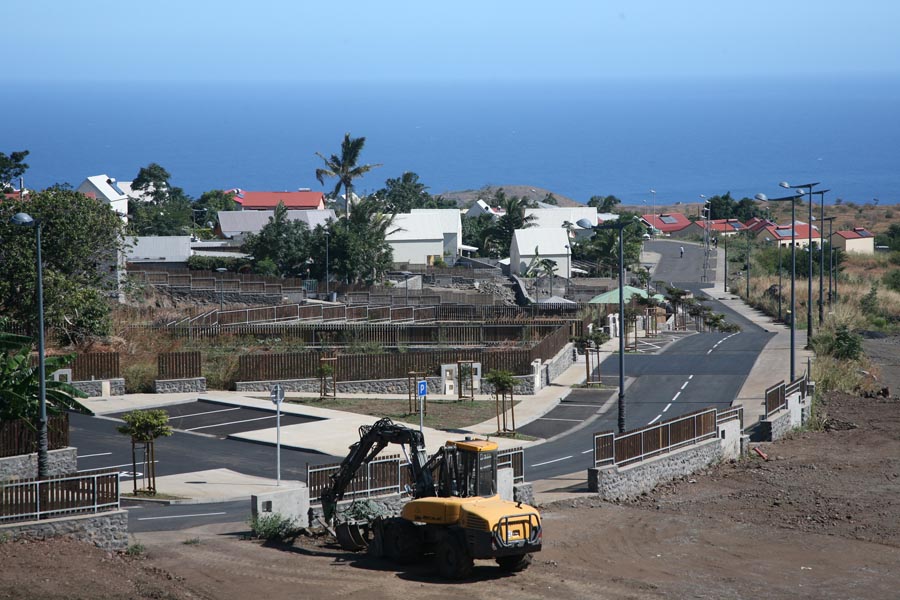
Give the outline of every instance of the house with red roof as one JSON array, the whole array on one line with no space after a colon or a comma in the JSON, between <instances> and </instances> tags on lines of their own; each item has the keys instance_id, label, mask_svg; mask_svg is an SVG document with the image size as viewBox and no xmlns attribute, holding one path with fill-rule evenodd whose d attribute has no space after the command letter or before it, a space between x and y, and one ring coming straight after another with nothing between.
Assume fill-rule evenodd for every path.
<instances>
[{"instance_id":1,"label":"house with red roof","mask_svg":"<svg viewBox=\"0 0 900 600\"><path fill-rule=\"evenodd\" d=\"M249 191L234 187L226 192L234 194L234 200L242 206L242 210L274 210L281 201L288 210L325 210L325 196L323 192L312 191L304 189L291 192L286 191L278 192Z\"/></svg>"},{"instance_id":2,"label":"house with red roof","mask_svg":"<svg viewBox=\"0 0 900 600\"><path fill-rule=\"evenodd\" d=\"M683 213L666 213L664 214L654 214L642 215L641 219L646 226L654 229L667 236L681 237L691 233L690 227L692 223Z\"/></svg>"},{"instance_id":3,"label":"house with red roof","mask_svg":"<svg viewBox=\"0 0 900 600\"><path fill-rule=\"evenodd\" d=\"M768 219L764 219L760 217L753 217L744 223L744 228L750 231L755 234L766 227L770 225L775 225L775 222Z\"/></svg>"},{"instance_id":4,"label":"house with red roof","mask_svg":"<svg viewBox=\"0 0 900 600\"><path fill-rule=\"evenodd\" d=\"M692 233L703 233L708 224L710 234L718 236L720 235L729 236L735 235L746 230L745 226L737 219L718 219L706 221L701 219L693 222L691 229L693 230Z\"/></svg>"},{"instance_id":5,"label":"house with red roof","mask_svg":"<svg viewBox=\"0 0 900 600\"><path fill-rule=\"evenodd\" d=\"M792 242L792 237L797 248L803 248L807 247L811 233L812 241L816 246L821 247L822 240L821 235L816 227L797 221L793 226L789 225L769 225L759 230L757 236L763 236L763 239L775 241L781 246L790 247Z\"/></svg>"},{"instance_id":6,"label":"house with red roof","mask_svg":"<svg viewBox=\"0 0 900 600\"><path fill-rule=\"evenodd\" d=\"M865 254L874 254L874 234L862 227L856 227L851 230L843 230L834 232L832 240L833 246L842 250L848 253Z\"/></svg>"}]
</instances>

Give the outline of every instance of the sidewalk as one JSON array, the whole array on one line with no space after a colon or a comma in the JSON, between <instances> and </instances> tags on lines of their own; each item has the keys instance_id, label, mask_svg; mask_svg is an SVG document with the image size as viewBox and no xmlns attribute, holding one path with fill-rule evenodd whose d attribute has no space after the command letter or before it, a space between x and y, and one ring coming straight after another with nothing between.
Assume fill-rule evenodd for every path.
<instances>
[{"instance_id":1,"label":"sidewalk","mask_svg":"<svg viewBox=\"0 0 900 600\"><path fill-rule=\"evenodd\" d=\"M765 390L782 380L788 381L790 377L789 369L790 359L790 328L744 303L739 297L725 290L723 253L715 250L715 279L713 288L704 290L707 295L720 301L724 305L765 330L775 333L758 357L733 404L744 406L744 422L745 428L755 425L765 414ZM812 352L804 349L807 343L806 330L796 329L795 334L795 345L797 350L795 359L797 375L804 372L808 358L813 356Z\"/></svg>"}]
</instances>

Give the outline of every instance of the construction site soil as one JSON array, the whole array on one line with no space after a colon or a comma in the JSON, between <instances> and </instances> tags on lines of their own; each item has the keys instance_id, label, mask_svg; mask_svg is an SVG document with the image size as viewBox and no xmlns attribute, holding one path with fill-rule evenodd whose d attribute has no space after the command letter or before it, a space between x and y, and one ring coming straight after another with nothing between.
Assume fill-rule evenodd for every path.
<instances>
[{"instance_id":1,"label":"construction site soil","mask_svg":"<svg viewBox=\"0 0 900 600\"><path fill-rule=\"evenodd\" d=\"M0 598L341 598L394 599L402 597L445 598L457 594L499 600L531 598L895 598L900 587L900 399L831 394L824 405L825 425L821 432L794 432L789 438L759 447L769 460L755 454L736 462L725 463L664 486L632 502L612 505L581 494L542 507L545 547L526 572L502 575L492 562L477 561L473 579L459 583L440 580L427 563L406 567L343 551L323 538L301 538L291 546L270 546L247 539L247 524L217 525L184 531L140 534L133 542L145 546L140 557L112 555L73 541L0 543ZM896 365L900 344L882 343L879 350Z\"/></svg>"}]
</instances>

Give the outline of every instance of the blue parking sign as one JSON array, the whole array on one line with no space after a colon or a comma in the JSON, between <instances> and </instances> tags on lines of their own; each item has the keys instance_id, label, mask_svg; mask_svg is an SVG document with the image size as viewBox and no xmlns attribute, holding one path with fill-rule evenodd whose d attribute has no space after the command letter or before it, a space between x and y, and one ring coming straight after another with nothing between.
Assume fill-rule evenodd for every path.
<instances>
[{"instance_id":1,"label":"blue parking sign","mask_svg":"<svg viewBox=\"0 0 900 600\"><path fill-rule=\"evenodd\" d=\"M417 395L422 397L427 396L427 381L422 380L417 382Z\"/></svg>"}]
</instances>

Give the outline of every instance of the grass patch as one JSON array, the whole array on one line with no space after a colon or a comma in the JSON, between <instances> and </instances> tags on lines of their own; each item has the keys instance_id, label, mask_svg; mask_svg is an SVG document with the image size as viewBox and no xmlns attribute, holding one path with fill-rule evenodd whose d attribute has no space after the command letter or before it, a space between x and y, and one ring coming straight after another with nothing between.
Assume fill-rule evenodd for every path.
<instances>
[{"instance_id":1,"label":"grass patch","mask_svg":"<svg viewBox=\"0 0 900 600\"><path fill-rule=\"evenodd\" d=\"M465 428L487 420L496 418L496 404L494 400L458 401L440 401L430 400L427 404L427 413L424 419L424 425L431 428L448 430ZM418 423L419 417L417 413L410 413L408 399L387 399L343 398L339 397L335 399L293 398L288 402L379 417L385 417L410 423Z\"/></svg>"},{"instance_id":2,"label":"grass patch","mask_svg":"<svg viewBox=\"0 0 900 600\"><path fill-rule=\"evenodd\" d=\"M199 537L194 537L181 542L185 545L199 545L200 541Z\"/></svg>"},{"instance_id":3,"label":"grass patch","mask_svg":"<svg viewBox=\"0 0 900 600\"><path fill-rule=\"evenodd\" d=\"M129 545L125 552L126 555L131 556L140 556L142 555L147 551L144 545L140 543L135 543L130 545Z\"/></svg>"}]
</instances>

